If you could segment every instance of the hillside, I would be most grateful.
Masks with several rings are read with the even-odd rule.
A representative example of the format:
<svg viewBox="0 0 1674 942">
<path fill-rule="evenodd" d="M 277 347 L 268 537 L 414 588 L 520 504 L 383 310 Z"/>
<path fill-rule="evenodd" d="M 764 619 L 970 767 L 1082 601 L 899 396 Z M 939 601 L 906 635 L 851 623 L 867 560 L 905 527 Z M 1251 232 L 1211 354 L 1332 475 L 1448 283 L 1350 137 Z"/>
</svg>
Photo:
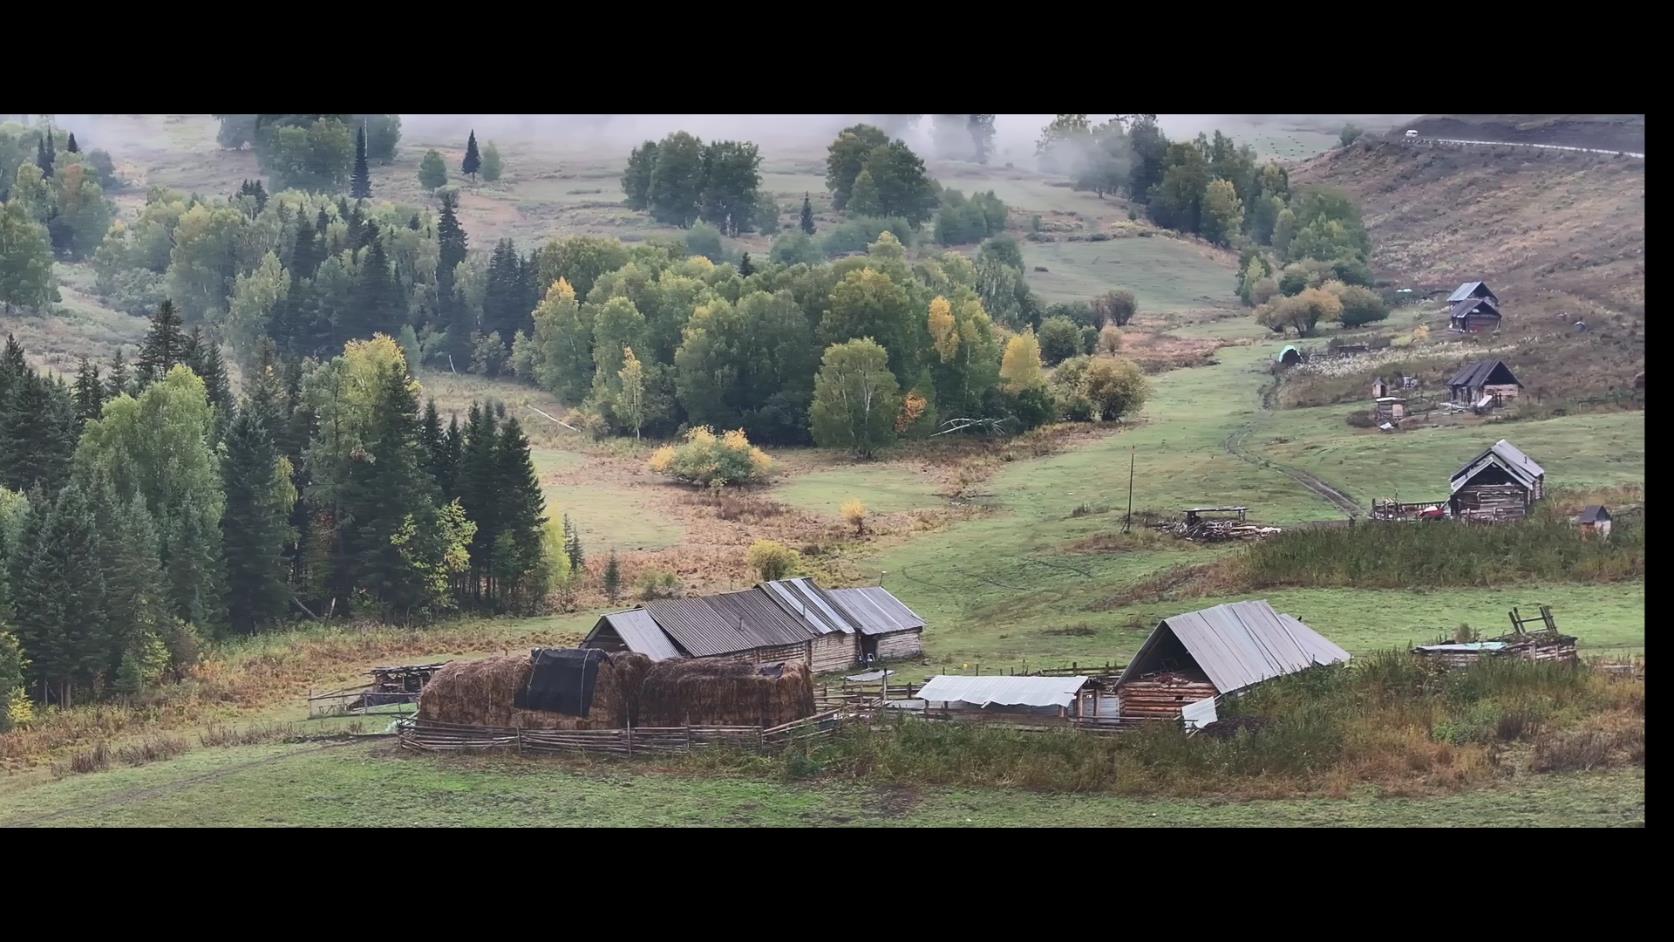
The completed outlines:
<svg viewBox="0 0 1674 942">
<path fill-rule="evenodd" d="M 1530 144 L 1540 144 L 1638 152 L 1645 152 L 1644 114 L 1426 114 L 1397 128 L 1390 135 L 1402 134 L 1407 129 L 1415 129 L 1424 137 Z"/>
</svg>

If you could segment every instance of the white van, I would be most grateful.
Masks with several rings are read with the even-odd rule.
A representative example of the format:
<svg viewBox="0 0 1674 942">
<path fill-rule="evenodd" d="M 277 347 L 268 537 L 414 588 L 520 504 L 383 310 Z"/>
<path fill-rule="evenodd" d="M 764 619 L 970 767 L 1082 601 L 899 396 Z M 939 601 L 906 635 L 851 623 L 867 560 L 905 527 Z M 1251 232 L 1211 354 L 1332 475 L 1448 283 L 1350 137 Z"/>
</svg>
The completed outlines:
<svg viewBox="0 0 1674 942">
<path fill-rule="evenodd" d="M 1419 136 L 1417 131 L 1414 129 L 1410 129 L 1405 132 L 1405 138 L 1410 140 L 1415 139 Z"/>
</svg>

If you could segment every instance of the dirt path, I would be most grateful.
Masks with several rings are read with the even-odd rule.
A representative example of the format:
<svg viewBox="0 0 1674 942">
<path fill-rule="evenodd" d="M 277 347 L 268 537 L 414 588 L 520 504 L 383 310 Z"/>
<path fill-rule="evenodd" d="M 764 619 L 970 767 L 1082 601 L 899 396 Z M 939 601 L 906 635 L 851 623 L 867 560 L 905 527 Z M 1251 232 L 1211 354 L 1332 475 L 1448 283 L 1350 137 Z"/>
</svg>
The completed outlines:
<svg viewBox="0 0 1674 942">
<path fill-rule="evenodd" d="M 239 763 L 156 786 L 129 789 L 112 794 L 86 804 L 33 817 L 27 817 L 4 822 L 4 826 L 22 828 L 42 826 L 68 816 L 79 815 L 114 805 L 153 798 L 249 769 L 273 764 L 299 756 L 352 744 L 368 737 L 356 737 Z"/>
<path fill-rule="evenodd" d="M 1503 142 L 1421 137 L 1407 141 L 1414 144 L 1427 143 L 1500 147 L 1518 147 L 1600 154 L 1614 156 L 1624 156 L 1644 160 L 1646 155 L 1642 152 L 1620 151 L 1562 145 L 1516 142 Z"/>
<path fill-rule="evenodd" d="M 1223 447 L 1226 452 L 1253 465 L 1277 471 L 1289 477 L 1351 519 L 1360 516 L 1360 505 L 1358 501 L 1309 472 L 1256 456 L 1245 450 L 1244 443 L 1255 428 L 1253 420 L 1233 431 L 1223 442 Z"/>
</svg>

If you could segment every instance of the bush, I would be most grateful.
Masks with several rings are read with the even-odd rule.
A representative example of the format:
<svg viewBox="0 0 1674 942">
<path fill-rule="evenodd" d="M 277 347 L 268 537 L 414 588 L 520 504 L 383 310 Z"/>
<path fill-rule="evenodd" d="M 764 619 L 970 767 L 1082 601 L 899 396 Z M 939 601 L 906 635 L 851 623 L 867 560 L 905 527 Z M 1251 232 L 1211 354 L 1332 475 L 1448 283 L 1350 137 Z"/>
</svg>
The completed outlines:
<svg viewBox="0 0 1674 942">
<path fill-rule="evenodd" d="M 1107 325 L 1099 330 L 1095 349 L 1099 355 L 1114 356 L 1122 350 L 1122 335 L 1120 329 L 1113 325 Z"/>
<path fill-rule="evenodd" d="M 720 231 L 707 223 L 696 223 L 684 235 L 684 243 L 689 254 L 703 256 L 716 263 L 724 262 L 726 257 Z"/>
<path fill-rule="evenodd" d="M 680 588 L 679 580 L 673 572 L 654 569 L 643 572 L 637 581 L 637 593 L 639 598 L 646 601 L 662 598 L 670 598 L 676 595 Z"/>
<path fill-rule="evenodd" d="M 1092 309 L 1101 324 L 1113 324 L 1119 327 L 1126 326 L 1137 313 L 1137 302 L 1133 292 L 1125 290 L 1112 290 L 1091 301 Z"/>
<path fill-rule="evenodd" d="M 1328 282 L 1325 287 L 1337 296 L 1342 306 L 1340 321 L 1344 327 L 1354 327 L 1386 319 L 1389 315 L 1389 311 L 1382 298 L 1375 292 L 1367 288 L 1336 282 Z"/>
<path fill-rule="evenodd" d="M 758 540 L 748 549 L 746 564 L 764 581 L 773 581 L 785 578 L 795 572 L 801 556 L 791 548 L 772 540 Z"/>
<path fill-rule="evenodd" d="M 850 499 L 841 505 L 840 512 L 844 520 L 854 527 L 857 535 L 863 534 L 865 529 L 865 523 L 868 511 L 864 503 L 857 499 Z"/>
<path fill-rule="evenodd" d="M 1346 123 L 1341 130 L 1339 135 L 1339 139 L 1342 146 L 1347 147 L 1361 137 L 1364 132 L 1361 128 L 1351 123 Z"/>
<path fill-rule="evenodd" d="M 905 218 L 893 218 L 860 216 L 852 218 L 834 226 L 828 227 L 816 242 L 825 256 L 832 257 L 866 252 L 869 246 L 885 231 L 891 232 L 904 247 L 911 247 L 914 231 Z"/>
<path fill-rule="evenodd" d="M 1042 321 L 1038 335 L 1044 364 L 1053 365 L 1079 354 L 1080 339 L 1079 330 L 1074 322 L 1063 316 L 1052 316 Z"/>
<path fill-rule="evenodd" d="M 1077 421 L 1108 421 L 1138 410 L 1145 400 L 1149 387 L 1141 370 L 1132 361 L 1084 356 L 1078 356 L 1063 363 L 1053 375 L 1053 390 L 1060 410 L 1064 417 Z"/>
<path fill-rule="evenodd" d="M 751 445 L 742 429 L 730 431 L 717 437 L 710 427 L 701 426 L 688 432 L 682 444 L 663 446 L 654 453 L 649 462 L 649 470 L 686 482 L 719 488 L 731 485 L 758 483 L 767 479 L 772 471 L 774 461 L 760 449 Z"/>
</svg>

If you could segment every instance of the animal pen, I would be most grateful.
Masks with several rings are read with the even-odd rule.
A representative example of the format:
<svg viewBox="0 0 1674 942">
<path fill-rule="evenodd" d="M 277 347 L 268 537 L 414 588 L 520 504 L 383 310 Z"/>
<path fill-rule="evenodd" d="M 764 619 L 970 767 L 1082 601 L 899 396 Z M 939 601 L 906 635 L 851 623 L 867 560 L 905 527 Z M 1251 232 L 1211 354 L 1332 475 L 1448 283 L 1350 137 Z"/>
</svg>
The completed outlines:
<svg viewBox="0 0 1674 942">
<path fill-rule="evenodd" d="M 308 696 L 309 718 L 350 715 L 404 714 L 411 711 L 402 708 L 417 703 L 424 689 L 430 681 L 447 663 L 372 668 L 369 672 L 371 683 Z"/>
<path fill-rule="evenodd" d="M 1578 660 L 1577 637 L 1561 634 L 1549 606 L 1540 605 L 1538 617 L 1524 618 L 1516 607 L 1508 613 L 1512 624 L 1512 631 L 1495 639 L 1486 641 L 1454 642 L 1441 641 L 1435 644 L 1416 646 L 1413 653 L 1422 660 L 1445 668 L 1458 669 L 1467 668 L 1486 658 L 1512 658 L 1524 660 L 1574 663 Z M 1535 630 L 1527 630 L 1530 625 L 1539 625 Z"/>
</svg>

